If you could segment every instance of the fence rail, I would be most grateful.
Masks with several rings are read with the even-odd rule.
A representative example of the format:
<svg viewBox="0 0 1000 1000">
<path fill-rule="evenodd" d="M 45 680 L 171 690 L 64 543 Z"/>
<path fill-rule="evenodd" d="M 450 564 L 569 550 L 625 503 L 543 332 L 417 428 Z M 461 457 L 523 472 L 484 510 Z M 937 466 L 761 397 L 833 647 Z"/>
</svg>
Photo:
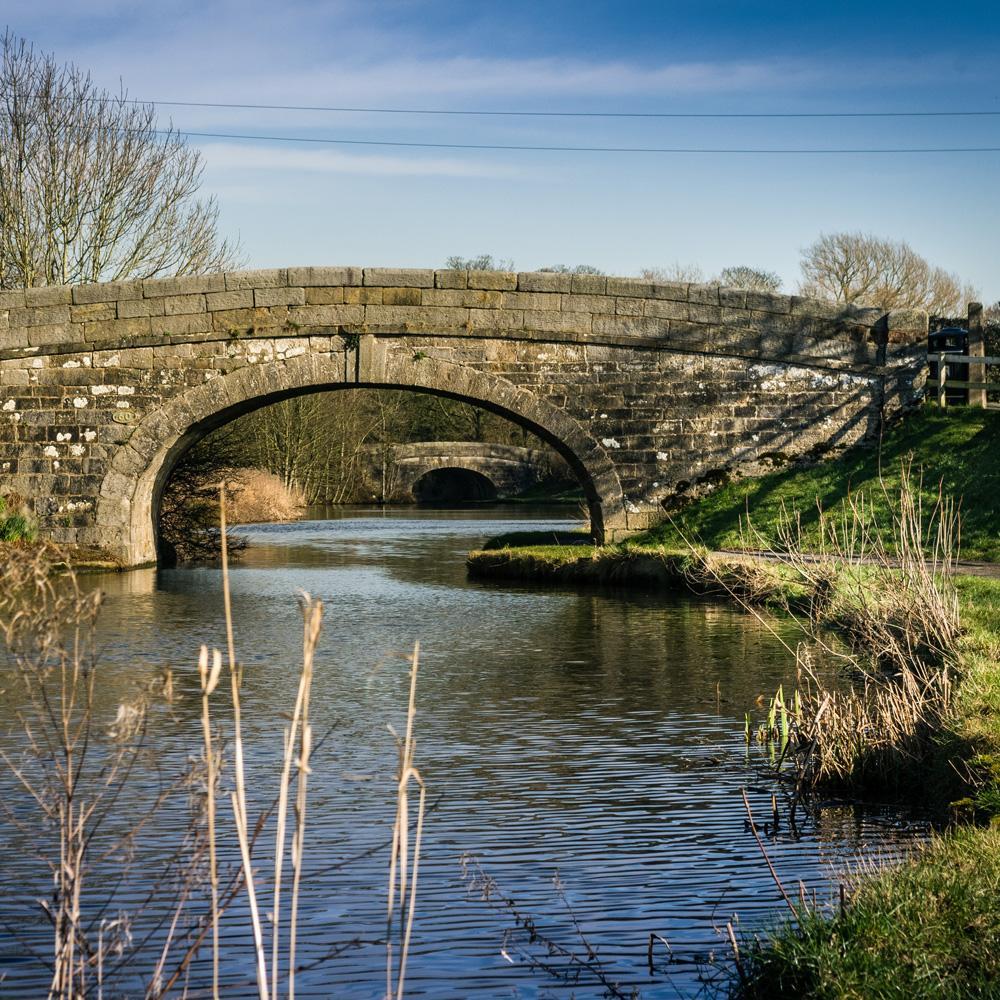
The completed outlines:
<svg viewBox="0 0 1000 1000">
<path fill-rule="evenodd" d="M 954 365 L 963 366 L 975 365 L 979 366 L 1000 365 L 1000 357 L 996 357 L 977 355 L 971 356 L 948 353 L 928 353 L 928 363 L 936 363 L 937 370 L 935 382 L 937 387 L 937 397 L 939 405 L 943 407 L 947 406 L 947 396 L 946 389 L 950 388 L 967 390 L 1000 391 L 1000 382 L 974 381 L 948 379 L 948 368 Z"/>
</svg>

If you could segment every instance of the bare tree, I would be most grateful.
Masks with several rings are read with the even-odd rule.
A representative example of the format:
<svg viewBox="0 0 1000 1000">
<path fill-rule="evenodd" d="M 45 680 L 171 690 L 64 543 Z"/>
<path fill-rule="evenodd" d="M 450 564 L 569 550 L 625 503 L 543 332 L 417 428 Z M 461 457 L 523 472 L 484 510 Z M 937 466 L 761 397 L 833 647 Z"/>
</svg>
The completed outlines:
<svg viewBox="0 0 1000 1000">
<path fill-rule="evenodd" d="M 456 255 L 450 256 L 445 260 L 445 266 L 450 269 L 457 270 L 509 271 L 515 269 L 511 258 L 495 258 L 490 254 L 481 254 L 473 257 L 464 257 Z"/>
<path fill-rule="evenodd" d="M 213 199 L 197 200 L 202 170 L 201 156 L 171 127 L 159 128 L 153 106 L 131 102 L 124 91 L 115 96 L 97 88 L 89 75 L 71 64 L 62 65 L 7 31 L 0 43 L 0 288 L 103 281 L 208 272 L 232 266 L 237 249 L 217 236 L 217 206 Z"/>
<path fill-rule="evenodd" d="M 834 233 L 822 235 L 803 251 L 801 265 L 803 279 L 799 289 L 802 294 L 843 303 L 858 303 L 888 309 L 918 308 L 937 315 L 955 314 L 966 302 L 979 297 L 975 289 L 961 282 L 957 275 L 931 265 L 904 242 L 895 242 L 860 233 Z"/>
<path fill-rule="evenodd" d="M 705 281 L 704 273 L 700 266 L 693 264 L 683 264 L 676 260 L 673 264 L 662 267 L 651 267 L 640 270 L 639 275 L 643 280 L 658 282 L 678 282 L 701 283 Z"/>
<path fill-rule="evenodd" d="M 780 288 L 782 283 L 779 275 L 773 272 L 743 265 L 724 268 L 720 273 L 718 283 L 728 287 L 765 292 L 777 292 Z"/>
<path fill-rule="evenodd" d="M 582 264 L 571 266 L 563 264 L 558 264 L 540 268 L 541 272 L 577 275 L 603 275 L 605 272 L 595 266 L 586 264 Z"/>
</svg>

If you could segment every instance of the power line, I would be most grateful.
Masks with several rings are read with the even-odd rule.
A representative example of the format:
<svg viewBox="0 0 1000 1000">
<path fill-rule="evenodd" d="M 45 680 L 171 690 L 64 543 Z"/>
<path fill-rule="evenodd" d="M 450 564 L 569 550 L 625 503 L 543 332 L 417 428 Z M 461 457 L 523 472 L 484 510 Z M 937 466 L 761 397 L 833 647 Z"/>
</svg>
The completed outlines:
<svg viewBox="0 0 1000 1000">
<path fill-rule="evenodd" d="M 369 114 L 490 117 L 624 118 L 649 119 L 761 119 L 932 118 L 957 117 L 1000 117 L 1000 110 L 885 111 L 783 112 L 644 112 L 622 111 L 606 112 L 586 111 L 489 110 L 433 109 L 378 107 L 354 107 L 181 101 L 175 100 L 144 100 L 108 97 L 92 97 L 90 101 L 173 107 Z"/>
<path fill-rule="evenodd" d="M 153 130 L 155 134 L 217 139 L 358 146 L 497 151 L 563 152 L 585 153 L 770 155 L 950 154 L 967 153 L 1000 153 L 1000 146 L 962 147 L 789 148 L 649 147 L 610 146 L 580 146 L 431 142 L 392 140 L 375 140 L 205 132 L 176 130 Z"/>
</svg>

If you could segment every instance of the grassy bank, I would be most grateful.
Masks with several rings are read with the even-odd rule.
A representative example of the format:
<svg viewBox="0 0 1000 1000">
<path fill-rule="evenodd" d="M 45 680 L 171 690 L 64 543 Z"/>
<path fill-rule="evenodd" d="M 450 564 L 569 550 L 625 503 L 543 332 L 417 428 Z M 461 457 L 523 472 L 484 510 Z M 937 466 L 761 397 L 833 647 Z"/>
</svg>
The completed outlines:
<svg viewBox="0 0 1000 1000">
<path fill-rule="evenodd" d="M 734 988 L 734 995 L 749 1000 L 797 997 L 830 1000 L 959 1000 L 1000 996 L 1000 952 L 995 946 L 1000 936 L 1000 827 L 960 829 L 932 841 L 905 864 L 873 878 L 860 878 L 842 910 L 832 917 L 819 910 L 800 914 L 796 928 L 788 927 L 752 946 L 743 959 L 744 979 Z"/>
<path fill-rule="evenodd" d="M 806 467 L 784 469 L 763 477 L 735 481 L 674 515 L 674 523 L 666 523 L 630 540 L 640 546 L 652 544 L 683 548 L 685 539 L 695 539 L 714 549 L 739 548 L 747 537 L 741 526 L 749 511 L 755 530 L 770 547 L 778 544 L 784 511 L 795 509 L 801 516 L 804 543 L 819 544 L 819 511 L 836 512 L 848 496 L 863 491 L 876 506 L 871 513 L 889 530 L 892 522 L 886 496 L 898 495 L 901 465 L 912 457 L 914 470 L 922 470 L 922 493 L 925 504 L 931 507 L 940 492 L 960 502 L 962 524 L 961 557 L 1000 563 L 1000 412 L 961 408 L 944 411 L 927 406 L 891 430 L 879 446 L 860 447 L 835 460 Z"/>
<path fill-rule="evenodd" d="M 124 569 L 122 563 L 100 548 L 84 546 L 57 546 L 46 542 L 22 540 L 15 542 L 0 541 L 0 565 L 46 548 L 50 550 L 50 563 L 54 568 L 71 570 L 76 573 L 105 572 L 118 572 Z"/>
</svg>

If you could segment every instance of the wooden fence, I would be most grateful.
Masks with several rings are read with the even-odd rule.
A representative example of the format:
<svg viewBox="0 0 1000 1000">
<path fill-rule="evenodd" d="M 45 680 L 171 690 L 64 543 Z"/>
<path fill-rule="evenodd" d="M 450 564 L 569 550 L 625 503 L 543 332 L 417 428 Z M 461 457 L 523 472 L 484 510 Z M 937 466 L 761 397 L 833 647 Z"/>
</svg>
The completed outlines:
<svg viewBox="0 0 1000 1000">
<path fill-rule="evenodd" d="M 1000 382 L 986 382 L 986 365 L 1000 365 L 1000 357 L 992 357 L 979 355 L 971 356 L 949 353 L 928 353 L 928 363 L 936 363 L 936 376 L 932 370 L 931 384 L 937 386 L 937 399 L 940 406 L 945 407 L 947 403 L 947 388 L 966 390 L 966 401 L 969 405 L 986 407 L 991 405 L 987 400 L 987 392 L 995 391 L 1000 392 Z M 949 377 L 949 369 L 953 369 L 957 366 L 976 366 L 965 369 L 966 379 L 954 379 Z"/>
</svg>

